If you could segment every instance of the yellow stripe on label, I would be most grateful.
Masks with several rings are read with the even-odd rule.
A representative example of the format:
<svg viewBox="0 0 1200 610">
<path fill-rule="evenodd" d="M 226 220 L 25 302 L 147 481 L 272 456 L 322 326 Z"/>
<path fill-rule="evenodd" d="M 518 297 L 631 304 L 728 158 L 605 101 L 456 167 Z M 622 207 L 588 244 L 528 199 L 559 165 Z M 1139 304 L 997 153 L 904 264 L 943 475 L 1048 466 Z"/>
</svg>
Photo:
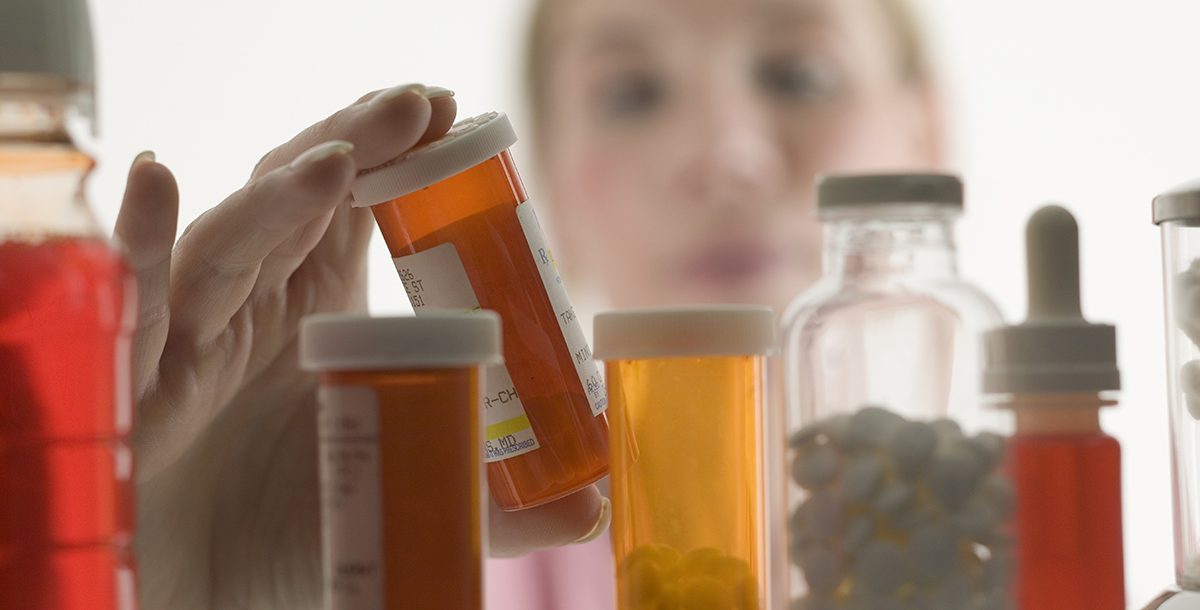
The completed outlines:
<svg viewBox="0 0 1200 610">
<path fill-rule="evenodd" d="M 501 422 L 487 426 L 485 431 L 487 440 L 496 440 L 523 430 L 530 429 L 531 425 L 530 421 L 526 415 L 522 415 L 517 417 Z"/>
</svg>

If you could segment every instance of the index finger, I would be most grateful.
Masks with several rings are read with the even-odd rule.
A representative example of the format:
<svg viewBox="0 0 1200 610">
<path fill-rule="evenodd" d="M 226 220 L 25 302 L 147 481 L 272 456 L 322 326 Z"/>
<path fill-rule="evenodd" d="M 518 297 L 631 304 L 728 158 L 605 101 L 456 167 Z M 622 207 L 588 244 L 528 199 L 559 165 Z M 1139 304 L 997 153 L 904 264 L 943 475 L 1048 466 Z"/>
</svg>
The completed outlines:
<svg viewBox="0 0 1200 610">
<path fill-rule="evenodd" d="M 254 169 L 251 181 L 290 163 L 306 150 L 327 141 L 347 141 L 354 145 L 352 157 L 359 170 L 369 169 L 393 160 L 418 143 L 439 137 L 448 131 L 454 120 L 457 110 L 452 90 L 415 84 L 402 86 L 368 94 L 352 105 L 302 131 L 290 141 L 266 154 Z"/>
</svg>

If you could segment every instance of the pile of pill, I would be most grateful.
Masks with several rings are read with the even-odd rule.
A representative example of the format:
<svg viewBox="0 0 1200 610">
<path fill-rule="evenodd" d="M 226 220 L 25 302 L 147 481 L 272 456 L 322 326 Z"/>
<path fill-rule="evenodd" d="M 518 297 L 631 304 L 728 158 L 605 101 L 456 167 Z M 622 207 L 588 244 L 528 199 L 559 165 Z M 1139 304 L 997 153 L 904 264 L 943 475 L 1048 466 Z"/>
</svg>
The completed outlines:
<svg viewBox="0 0 1200 610">
<path fill-rule="evenodd" d="M 1194 259 L 1185 271 L 1177 274 L 1174 279 L 1174 321 L 1195 347 L 1200 348 L 1200 259 Z M 1182 394 L 1187 411 L 1194 420 L 1200 421 L 1200 360 L 1193 359 L 1183 364 L 1178 373 L 1178 391 Z M 1200 586 L 1200 556 L 1192 556 L 1185 559 L 1179 573 L 1180 584 L 1189 587 Z M 1180 426 L 1186 425 L 1181 418 L 1175 425 Z"/>
<path fill-rule="evenodd" d="M 969 437 L 952 420 L 910 421 L 895 413 L 878 407 L 866 407 L 850 415 L 839 415 L 804 427 L 789 438 L 792 480 L 803 489 L 805 498 L 795 509 L 790 520 L 790 559 L 801 571 L 808 586 L 806 596 L 793 600 L 792 610 L 1006 610 L 1013 607 L 1008 584 L 1013 570 L 1012 538 L 1006 525 L 1015 508 L 1013 486 L 1000 472 L 1004 448 L 1004 438 L 987 432 Z"/>
<path fill-rule="evenodd" d="M 748 563 L 714 548 L 701 548 L 683 554 L 671 546 L 660 544 L 640 546 L 628 554 L 619 566 L 618 576 L 622 610 L 759 610 L 759 598 L 758 583 Z"/>
</svg>

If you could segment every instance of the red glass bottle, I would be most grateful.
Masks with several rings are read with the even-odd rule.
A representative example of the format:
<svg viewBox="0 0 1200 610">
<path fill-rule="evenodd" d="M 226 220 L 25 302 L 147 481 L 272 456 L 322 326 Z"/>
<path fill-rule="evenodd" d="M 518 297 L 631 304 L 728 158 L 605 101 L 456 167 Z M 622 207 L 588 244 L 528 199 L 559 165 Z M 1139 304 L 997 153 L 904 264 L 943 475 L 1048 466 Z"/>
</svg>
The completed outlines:
<svg viewBox="0 0 1200 610">
<path fill-rule="evenodd" d="M 1067 608 L 1118 610 L 1125 608 L 1120 455 L 1119 443 L 1100 429 L 1099 408 L 1106 403 L 1093 394 L 1076 395 L 1044 395 L 1038 400 L 1027 395 L 1011 406 L 1017 411 L 1018 430 L 1008 446 L 1010 474 L 1017 492 L 1016 593 L 1021 610 L 1057 610 Z"/>
<path fill-rule="evenodd" d="M 0 7 L 0 79 L 0 608 L 18 610 L 131 610 L 136 607 L 136 589 L 130 547 L 134 513 L 133 458 L 128 439 L 132 418 L 130 357 L 132 332 L 136 319 L 135 281 L 119 253 L 102 234 L 83 197 L 83 181 L 93 167 L 92 159 L 78 149 L 69 127 L 86 126 L 91 107 L 90 48 L 86 7 L 76 0 L 17 0 Z M 45 27 L 44 37 L 4 37 L 9 26 Z"/>
<path fill-rule="evenodd" d="M 1062 207 L 1050 206 L 1037 211 L 1029 221 L 1026 234 L 1029 307 L 1027 322 L 994 330 L 985 336 L 985 390 L 997 396 L 999 405 L 1015 412 L 1016 430 L 1007 450 L 1007 463 L 1016 494 L 1015 534 L 1016 572 L 1014 586 L 1019 610 L 1121 610 L 1125 607 L 1120 446 L 1100 429 L 1100 408 L 1115 404 L 1107 395 L 1121 387 L 1116 361 L 1116 334 L 1114 326 L 1087 322 L 1080 308 L 1078 227 L 1072 215 Z"/>
</svg>

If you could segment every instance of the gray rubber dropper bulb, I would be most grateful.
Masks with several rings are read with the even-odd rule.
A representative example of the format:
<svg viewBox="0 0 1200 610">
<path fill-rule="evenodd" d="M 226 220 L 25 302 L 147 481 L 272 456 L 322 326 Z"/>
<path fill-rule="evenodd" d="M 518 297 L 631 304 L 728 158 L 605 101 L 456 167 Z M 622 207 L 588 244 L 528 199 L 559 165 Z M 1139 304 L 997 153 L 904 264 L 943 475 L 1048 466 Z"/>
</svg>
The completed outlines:
<svg viewBox="0 0 1200 610">
<path fill-rule="evenodd" d="M 1067 321 L 1083 322 L 1080 300 L 1079 255 L 1079 239 L 1078 224 L 1070 212 L 1061 206 L 1051 205 L 1040 209 L 1029 220 L 1026 229 L 1026 250 L 1028 301 L 1027 323 L 1035 324 L 1040 322 Z"/>
<path fill-rule="evenodd" d="M 1062 206 L 1052 205 L 1041 208 L 1029 220 L 1026 229 L 1026 255 L 1028 298 L 1028 314 L 1025 323 L 996 329 L 984 336 L 985 355 L 984 390 L 991 393 L 1043 393 L 1098 392 L 1120 389 L 1120 377 L 1116 362 L 1116 332 L 1111 325 L 1089 323 L 1082 315 L 1080 281 L 1079 228 L 1073 215 Z"/>
</svg>

